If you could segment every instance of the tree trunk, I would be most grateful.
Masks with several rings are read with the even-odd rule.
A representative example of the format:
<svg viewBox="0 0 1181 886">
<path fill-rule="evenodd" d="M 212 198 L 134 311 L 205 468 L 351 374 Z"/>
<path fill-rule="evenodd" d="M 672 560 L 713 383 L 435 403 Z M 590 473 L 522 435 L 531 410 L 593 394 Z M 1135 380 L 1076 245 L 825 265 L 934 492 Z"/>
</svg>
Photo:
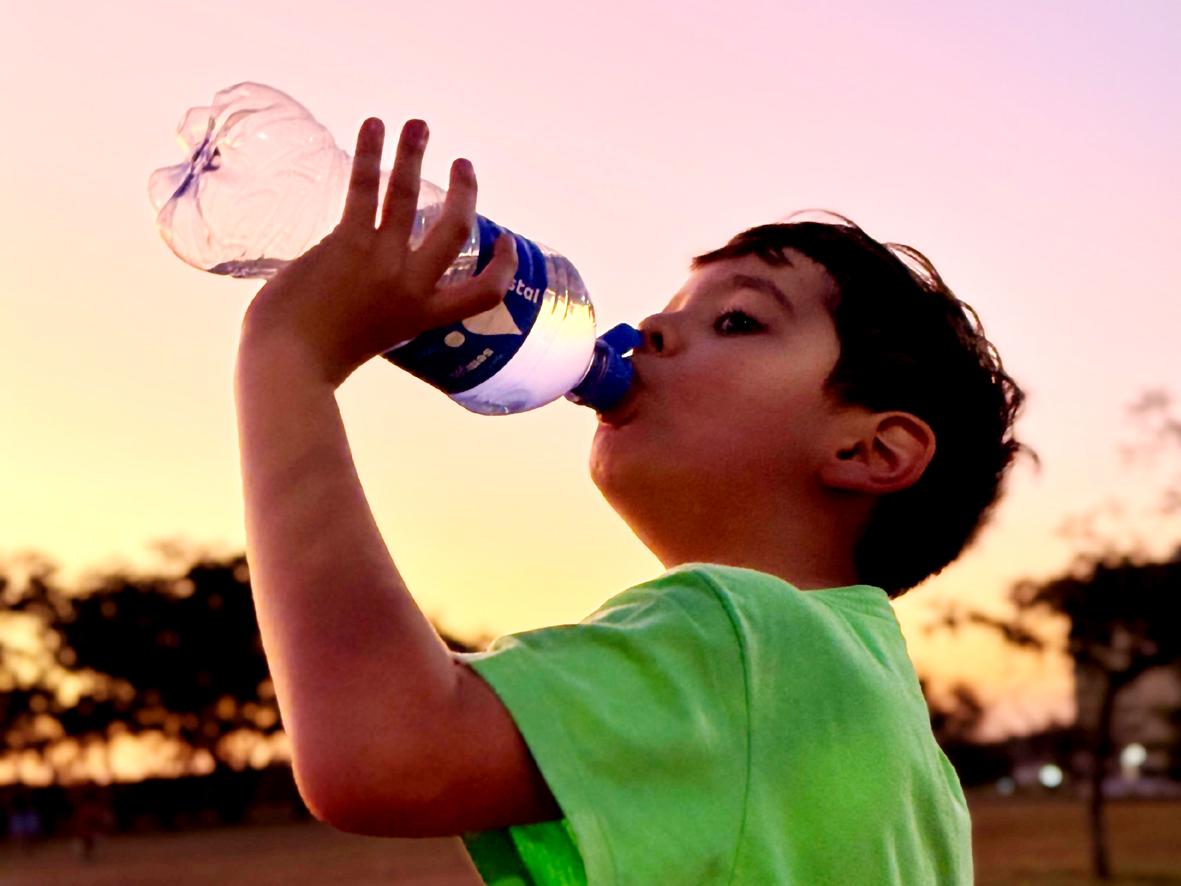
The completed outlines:
<svg viewBox="0 0 1181 886">
<path fill-rule="evenodd" d="M 1104 807 L 1103 783 L 1113 749 L 1112 734 L 1112 724 L 1115 698 L 1121 685 L 1108 676 L 1105 681 L 1104 688 L 1095 728 L 1092 756 L 1089 820 L 1092 852 L 1092 877 L 1101 880 L 1109 880 L 1111 876 L 1109 863 L 1106 831 L 1103 818 Z"/>
</svg>

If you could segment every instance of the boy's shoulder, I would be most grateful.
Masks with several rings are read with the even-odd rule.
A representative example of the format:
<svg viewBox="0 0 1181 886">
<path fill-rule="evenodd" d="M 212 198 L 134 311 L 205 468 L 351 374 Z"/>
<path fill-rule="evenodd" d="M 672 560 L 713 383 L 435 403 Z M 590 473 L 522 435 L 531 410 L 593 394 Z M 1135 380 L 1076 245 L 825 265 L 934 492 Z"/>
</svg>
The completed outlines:
<svg viewBox="0 0 1181 886">
<path fill-rule="evenodd" d="M 696 562 L 682 564 L 613 596 L 582 621 L 583 626 L 617 627 L 649 642 L 683 643 L 689 637 L 709 648 L 735 643 L 747 653 L 771 643 L 799 648 L 847 641 L 849 635 L 892 637 L 901 630 L 885 590 L 867 585 L 805 591 L 776 576 L 749 568 L 712 563 Z"/>
</svg>

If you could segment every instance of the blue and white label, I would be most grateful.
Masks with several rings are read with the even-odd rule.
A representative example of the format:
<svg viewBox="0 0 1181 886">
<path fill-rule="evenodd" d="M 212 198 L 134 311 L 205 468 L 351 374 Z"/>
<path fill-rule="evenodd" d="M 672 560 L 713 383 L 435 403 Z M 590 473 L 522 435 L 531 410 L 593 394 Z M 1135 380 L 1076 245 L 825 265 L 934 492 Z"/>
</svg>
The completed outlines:
<svg viewBox="0 0 1181 886">
<path fill-rule="evenodd" d="M 537 318 L 548 283 L 544 256 L 536 244 L 514 234 L 518 258 L 517 272 L 503 302 L 490 310 L 457 323 L 425 332 L 401 346 L 384 354 L 385 358 L 449 395 L 470 390 L 493 376 L 516 354 Z M 494 245 L 503 229 L 484 217 L 476 215 L 480 246 L 475 273 L 481 272 L 491 259 Z"/>
</svg>

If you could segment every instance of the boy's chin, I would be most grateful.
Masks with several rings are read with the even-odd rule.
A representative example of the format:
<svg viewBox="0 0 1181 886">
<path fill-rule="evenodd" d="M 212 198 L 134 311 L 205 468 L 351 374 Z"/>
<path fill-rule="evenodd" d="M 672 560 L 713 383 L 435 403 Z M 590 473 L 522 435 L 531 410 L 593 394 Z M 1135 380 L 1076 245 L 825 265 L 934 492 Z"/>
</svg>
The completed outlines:
<svg viewBox="0 0 1181 886">
<path fill-rule="evenodd" d="M 659 494 L 662 486 L 661 465 L 658 459 L 654 459 L 651 452 L 642 452 L 642 446 L 636 445 L 637 437 L 627 441 L 618 431 L 605 431 L 599 430 L 592 443 L 589 460 L 589 472 L 592 480 L 600 492 L 617 511 L 630 499 L 651 497 Z"/>
<path fill-rule="evenodd" d="M 604 423 L 600 421 L 592 438 L 590 449 L 590 463 L 593 475 L 599 463 L 608 463 L 613 464 L 624 459 L 626 450 L 630 447 L 625 445 L 630 437 L 629 428 L 625 426 L 619 427 Z"/>
<path fill-rule="evenodd" d="M 589 457 L 589 472 L 592 480 L 601 493 L 610 501 L 630 486 L 629 477 L 634 483 L 634 476 L 638 471 L 635 454 L 618 445 L 619 440 L 611 438 L 617 432 L 613 429 L 604 430 L 604 426 L 599 427 L 592 442 Z"/>
</svg>

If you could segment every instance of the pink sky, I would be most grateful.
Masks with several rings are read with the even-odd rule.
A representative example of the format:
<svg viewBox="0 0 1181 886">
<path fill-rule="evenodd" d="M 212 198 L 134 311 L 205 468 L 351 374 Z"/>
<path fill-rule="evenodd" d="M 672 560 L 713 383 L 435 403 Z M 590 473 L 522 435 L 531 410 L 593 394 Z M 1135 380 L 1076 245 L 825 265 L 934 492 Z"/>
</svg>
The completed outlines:
<svg viewBox="0 0 1181 886">
<path fill-rule="evenodd" d="M 1023 576 L 1047 577 L 1068 564 L 1071 548 L 1053 532 L 1066 517 L 1116 497 L 1145 502 L 1159 476 L 1125 471 L 1118 459 L 1126 405 L 1150 384 L 1181 390 L 1175 335 L 1181 321 L 1175 239 L 1181 229 L 1181 79 L 1174 53 L 1181 9 L 1175 2 L 994 4 L 966 12 L 962 4 L 849 2 L 835 13 L 807 3 L 350 4 L 128 2 L 68 8 L 27 4 L 7 13 L 0 55 L 6 135 L 0 178 L 2 378 L 0 557 L 35 548 L 60 561 L 69 575 L 116 562 L 151 563 L 151 541 L 179 537 L 233 551 L 244 543 L 230 377 L 240 314 L 261 283 L 214 278 L 180 263 L 157 236 L 145 188 L 150 171 L 181 160 L 174 131 L 184 111 L 241 79 L 273 84 L 303 102 L 350 151 L 359 121 L 376 114 L 392 128 L 414 115 L 433 127 L 424 175 L 443 184 L 451 158 L 470 156 L 481 181 L 480 212 L 565 253 L 584 274 L 604 327 L 658 311 L 685 280 L 688 259 L 741 229 L 807 207 L 828 207 L 852 217 L 873 236 L 917 246 L 974 308 L 1030 400 L 1017 432 L 1043 455 L 1042 475 L 1020 465 L 994 524 L 960 561 L 897 604 L 914 662 L 940 684 L 970 678 L 998 708 L 989 729 L 1027 729 L 1071 712 L 1065 667 L 1007 655 L 986 638 L 934 641 L 920 631 L 935 604 L 958 598 L 1003 611 L 1006 587 Z M 393 554 L 425 611 L 459 633 L 498 633 L 580 618 L 616 592 L 661 570 L 593 489 L 585 469 L 594 415 L 564 402 L 508 419 L 479 418 L 379 361 L 361 370 L 340 393 L 361 476 Z M 1157 545 L 1181 537 L 1177 525 L 1147 527 Z"/>
</svg>

